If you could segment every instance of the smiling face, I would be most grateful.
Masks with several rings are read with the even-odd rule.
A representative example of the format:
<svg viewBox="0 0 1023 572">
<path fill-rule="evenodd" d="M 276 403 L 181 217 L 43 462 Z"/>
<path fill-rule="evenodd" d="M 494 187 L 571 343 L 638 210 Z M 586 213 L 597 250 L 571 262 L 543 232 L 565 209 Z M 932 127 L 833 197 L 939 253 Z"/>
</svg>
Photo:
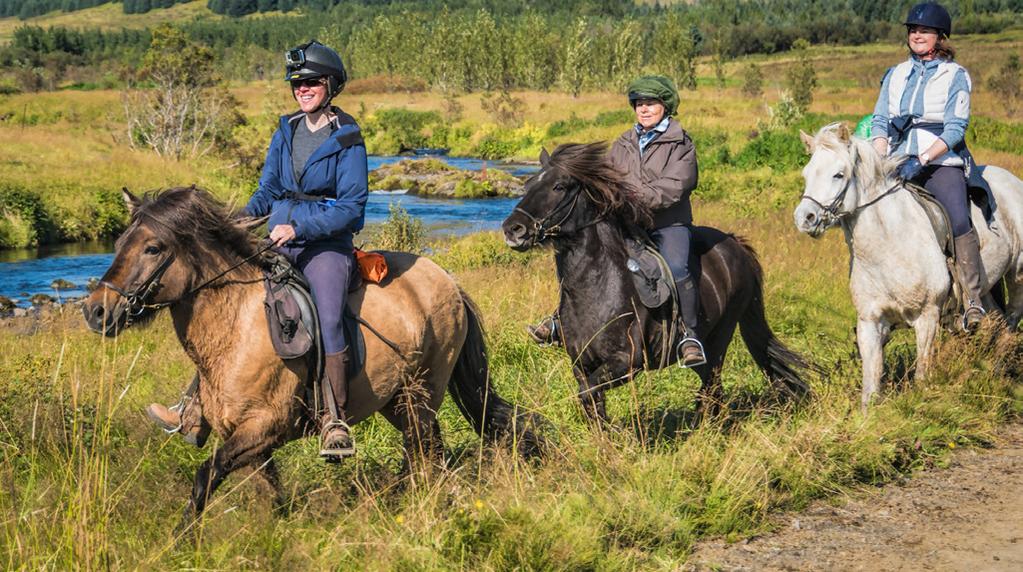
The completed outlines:
<svg viewBox="0 0 1023 572">
<path fill-rule="evenodd" d="M 922 59 L 927 60 L 934 58 L 934 51 L 939 38 L 939 33 L 936 29 L 924 26 L 914 25 L 907 27 L 908 37 L 908 45 L 913 54 Z"/>
<path fill-rule="evenodd" d="M 325 102 L 327 97 L 327 93 L 326 78 L 321 77 L 299 80 L 295 80 L 291 82 L 294 97 L 299 104 L 302 111 L 306 113 L 311 113 L 321 109 Z"/>
<path fill-rule="evenodd" d="M 665 106 L 661 101 L 654 99 L 640 99 L 635 102 L 634 110 L 636 114 L 637 120 L 644 130 L 650 130 L 661 122 L 665 114 Z"/>
</svg>

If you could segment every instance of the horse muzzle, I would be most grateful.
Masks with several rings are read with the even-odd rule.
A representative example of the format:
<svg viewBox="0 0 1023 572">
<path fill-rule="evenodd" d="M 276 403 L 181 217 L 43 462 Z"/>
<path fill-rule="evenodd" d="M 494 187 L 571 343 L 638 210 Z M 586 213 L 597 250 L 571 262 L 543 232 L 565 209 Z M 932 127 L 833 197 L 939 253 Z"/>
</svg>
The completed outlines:
<svg viewBox="0 0 1023 572">
<path fill-rule="evenodd" d="M 128 317 L 127 304 L 123 303 L 122 297 L 101 287 L 84 302 L 82 310 L 87 325 L 93 332 L 102 334 L 107 337 L 115 337 L 128 327 Z"/>
<path fill-rule="evenodd" d="M 794 212 L 794 221 L 796 229 L 814 238 L 820 237 L 829 227 L 826 223 L 826 217 L 819 207 L 804 200 L 797 207 Z"/>
<path fill-rule="evenodd" d="M 528 250 L 535 244 L 527 226 L 519 222 L 512 220 L 514 216 L 507 218 L 502 227 L 506 244 L 514 250 L 520 252 Z"/>
</svg>

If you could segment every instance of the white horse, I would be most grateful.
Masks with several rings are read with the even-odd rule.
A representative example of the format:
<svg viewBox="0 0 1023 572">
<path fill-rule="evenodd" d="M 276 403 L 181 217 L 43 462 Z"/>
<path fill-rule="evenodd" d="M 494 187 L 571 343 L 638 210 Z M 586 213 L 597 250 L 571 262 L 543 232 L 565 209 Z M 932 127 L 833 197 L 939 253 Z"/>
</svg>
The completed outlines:
<svg viewBox="0 0 1023 572">
<path fill-rule="evenodd" d="M 931 364 L 933 343 L 938 331 L 942 308 L 950 295 L 955 295 L 945 257 L 927 212 L 893 174 L 902 158 L 882 158 L 867 141 L 851 137 L 847 126 L 833 123 L 821 129 L 814 138 L 801 131 L 801 138 L 811 157 L 803 172 L 806 184 L 804 194 L 794 213 L 796 228 L 816 238 L 832 226 L 841 225 L 850 253 L 850 290 L 858 318 L 857 341 L 863 364 L 862 405 L 864 412 L 879 388 L 883 369 L 883 348 L 893 325 L 905 324 L 915 329 L 917 348 L 917 376 L 924 378 Z M 1005 277 L 1008 294 L 1005 310 L 1008 323 L 1015 328 L 1023 314 L 1023 182 L 1005 169 L 989 166 L 983 173 L 993 192 L 997 205 L 992 231 L 979 208 L 971 206 L 971 216 L 980 240 L 983 263 L 982 290 L 987 293 Z M 985 306 L 993 301 L 988 294 Z"/>
</svg>

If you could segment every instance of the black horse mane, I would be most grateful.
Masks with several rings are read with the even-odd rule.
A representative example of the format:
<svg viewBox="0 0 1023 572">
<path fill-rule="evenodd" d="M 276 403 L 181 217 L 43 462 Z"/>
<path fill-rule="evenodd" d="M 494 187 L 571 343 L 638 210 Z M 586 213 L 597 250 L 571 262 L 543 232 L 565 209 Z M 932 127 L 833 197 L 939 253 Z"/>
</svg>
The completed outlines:
<svg viewBox="0 0 1023 572">
<path fill-rule="evenodd" d="M 613 214 L 626 223 L 648 227 L 652 221 L 652 211 L 640 201 L 638 190 L 626 180 L 625 175 L 613 168 L 606 156 L 606 145 L 602 141 L 586 144 L 571 143 L 558 146 L 550 157 L 550 163 L 581 183 L 592 192 L 588 193 L 604 214 Z"/>
<path fill-rule="evenodd" d="M 160 241 L 175 248 L 177 256 L 183 257 L 200 273 L 209 267 L 211 253 L 229 261 L 253 256 L 258 249 L 258 239 L 243 226 L 235 224 L 236 220 L 230 209 L 206 190 L 193 186 L 151 191 L 144 194 L 133 213 L 130 227 L 145 222 L 150 222 L 149 227 Z"/>
</svg>

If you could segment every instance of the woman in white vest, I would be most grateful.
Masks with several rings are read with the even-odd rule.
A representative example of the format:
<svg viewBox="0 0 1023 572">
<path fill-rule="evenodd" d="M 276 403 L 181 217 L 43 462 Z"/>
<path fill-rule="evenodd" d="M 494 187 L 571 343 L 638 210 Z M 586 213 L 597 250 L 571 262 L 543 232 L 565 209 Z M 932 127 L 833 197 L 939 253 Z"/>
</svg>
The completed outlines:
<svg viewBox="0 0 1023 572">
<path fill-rule="evenodd" d="M 955 51 L 950 44 L 951 18 L 947 10 L 937 3 L 929 2 L 912 7 L 905 22 L 907 29 L 908 60 L 889 69 L 882 82 L 871 125 L 871 137 L 874 148 L 882 155 L 893 153 L 908 155 L 909 159 L 900 167 L 899 174 L 903 179 L 923 185 L 947 210 L 950 218 L 965 309 L 963 323 L 968 332 L 975 329 L 983 316 L 979 241 L 971 223 L 966 178 L 972 162 L 964 140 L 970 116 L 971 79 L 966 69 L 954 62 Z"/>
</svg>

